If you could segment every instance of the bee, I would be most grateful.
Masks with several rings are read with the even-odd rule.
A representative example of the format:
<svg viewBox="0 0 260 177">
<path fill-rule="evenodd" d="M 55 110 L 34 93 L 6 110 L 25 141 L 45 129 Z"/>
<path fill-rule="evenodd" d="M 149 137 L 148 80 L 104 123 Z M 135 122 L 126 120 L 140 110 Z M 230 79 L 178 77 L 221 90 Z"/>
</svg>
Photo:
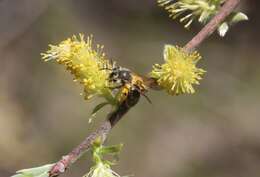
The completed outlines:
<svg viewBox="0 0 260 177">
<path fill-rule="evenodd" d="M 113 85 L 109 88 L 113 90 L 117 89 L 121 89 L 122 97 L 120 100 L 125 100 L 129 93 L 135 90 L 136 92 L 137 90 L 140 94 L 141 95 L 145 97 L 150 104 L 151 102 L 151 100 L 145 94 L 148 90 L 149 87 L 148 86 L 146 82 L 148 80 L 144 77 L 140 76 L 136 74 L 130 70 L 126 68 L 116 65 L 116 63 L 114 61 L 112 64 L 112 68 L 108 69 L 109 71 L 110 69 L 110 73 L 108 77 L 108 80 L 111 85 Z"/>
<path fill-rule="evenodd" d="M 128 94 L 124 100 L 122 100 L 122 101 L 116 110 L 111 113 L 108 118 L 112 126 L 116 124 L 115 123 L 121 119 L 123 115 L 127 113 L 131 108 L 137 104 L 140 98 L 140 92 L 138 90 L 132 89 L 130 90 L 129 90 Z"/>
</svg>

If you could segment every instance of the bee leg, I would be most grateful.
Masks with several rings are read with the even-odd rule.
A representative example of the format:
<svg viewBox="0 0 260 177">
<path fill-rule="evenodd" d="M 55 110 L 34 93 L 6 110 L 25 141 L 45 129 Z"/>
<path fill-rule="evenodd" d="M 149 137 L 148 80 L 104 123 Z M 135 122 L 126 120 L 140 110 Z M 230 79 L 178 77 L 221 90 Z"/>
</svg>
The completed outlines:
<svg viewBox="0 0 260 177">
<path fill-rule="evenodd" d="M 122 92 L 124 96 L 127 96 L 129 92 L 129 88 L 126 87 L 122 89 Z"/>
<path fill-rule="evenodd" d="M 144 93 L 140 92 L 141 95 L 144 96 L 149 103 L 152 104 L 152 102 L 150 98 L 146 95 Z"/>
<path fill-rule="evenodd" d="M 112 69 L 105 67 L 99 69 L 102 70 L 107 70 L 111 71 Z"/>
<path fill-rule="evenodd" d="M 117 86 L 113 86 L 109 87 L 111 86 L 105 87 L 107 88 L 112 89 L 110 90 L 119 89 L 124 86 L 122 85 L 124 84 L 122 84 Z"/>
<path fill-rule="evenodd" d="M 140 94 L 140 95 L 144 96 L 149 103 L 152 104 L 152 102 L 148 96 L 146 95 L 145 94 L 143 90 L 141 89 L 139 88 L 141 87 L 135 86 L 135 90 L 137 90 Z"/>
</svg>

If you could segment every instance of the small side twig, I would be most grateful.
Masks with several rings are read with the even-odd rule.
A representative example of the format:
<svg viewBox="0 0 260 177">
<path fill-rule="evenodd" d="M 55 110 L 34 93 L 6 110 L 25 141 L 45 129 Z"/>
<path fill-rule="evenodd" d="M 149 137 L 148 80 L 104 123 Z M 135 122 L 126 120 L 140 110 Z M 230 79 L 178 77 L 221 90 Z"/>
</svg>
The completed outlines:
<svg viewBox="0 0 260 177">
<path fill-rule="evenodd" d="M 83 142 L 76 147 L 67 155 L 62 157 L 62 159 L 56 163 L 50 171 L 49 174 L 50 177 L 58 176 L 63 173 L 64 173 L 66 169 L 70 166 L 81 156 L 88 150 L 90 149 L 91 145 L 96 138 L 100 137 L 104 142 L 109 132 L 118 121 L 138 102 L 140 97 L 139 93 L 131 93 L 128 97 L 119 107 L 119 108 L 110 114 L 108 116 L 105 122 L 94 132 L 87 136 Z M 227 0 L 216 16 L 211 19 L 209 23 L 183 47 L 187 52 L 191 52 L 196 48 L 209 36 L 215 31 L 220 23 L 233 11 L 235 7 L 239 4 L 240 0 Z"/>
<path fill-rule="evenodd" d="M 66 169 L 71 165 L 88 150 L 89 150 L 92 144 L 98 137 L 101 138 L 101 141 L 104 142 L 109 132 L 113 127 L 132 107 L 138 103 L 140 97 L 140 93 L 139 92 L 135 90 L 131 90 L 128 95 L 126 99 L 119 105 L 117 109 L 109 114 L 107 118 L 99 128 L 84 139 L 81 144 L 80 144 L 76 147 L 67 155 L 62 157 L 62 159 L 55 164 L 50 171 L 49 174 L 50 177 L 54 177 L 59 175 L 65 172 Z"/>
</svg>

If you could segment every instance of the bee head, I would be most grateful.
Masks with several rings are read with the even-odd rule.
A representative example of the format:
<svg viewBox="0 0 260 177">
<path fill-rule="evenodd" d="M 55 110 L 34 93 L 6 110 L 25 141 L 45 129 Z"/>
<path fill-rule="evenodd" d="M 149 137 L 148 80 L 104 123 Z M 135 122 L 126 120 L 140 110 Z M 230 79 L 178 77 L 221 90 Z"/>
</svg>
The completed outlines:
<svg viewBox="0 0 260 177">
<path fill-rule="evenodd" d="M 132 77 L 131 75 L 131 71 L 125 68 L 124 68 L 117 66 L 113 68 L 109 76 L 109 80 L 113 82 L 117 82 L 122 83 L 131 82 Z"/>
</svg>

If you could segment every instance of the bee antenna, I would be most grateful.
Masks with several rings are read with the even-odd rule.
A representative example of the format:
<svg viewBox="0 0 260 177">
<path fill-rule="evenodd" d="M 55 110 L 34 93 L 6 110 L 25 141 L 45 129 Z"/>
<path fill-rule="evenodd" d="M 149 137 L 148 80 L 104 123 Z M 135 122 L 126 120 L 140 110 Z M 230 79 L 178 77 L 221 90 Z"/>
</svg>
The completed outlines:
<svg viewBox="0 0 260 177">
<path fill-rule="evenodd" d="M 104 67 L 105 68 L 100 68 L 100 70 L 110 70 L 111 72 L 112 69 Z"/>
</svg>

